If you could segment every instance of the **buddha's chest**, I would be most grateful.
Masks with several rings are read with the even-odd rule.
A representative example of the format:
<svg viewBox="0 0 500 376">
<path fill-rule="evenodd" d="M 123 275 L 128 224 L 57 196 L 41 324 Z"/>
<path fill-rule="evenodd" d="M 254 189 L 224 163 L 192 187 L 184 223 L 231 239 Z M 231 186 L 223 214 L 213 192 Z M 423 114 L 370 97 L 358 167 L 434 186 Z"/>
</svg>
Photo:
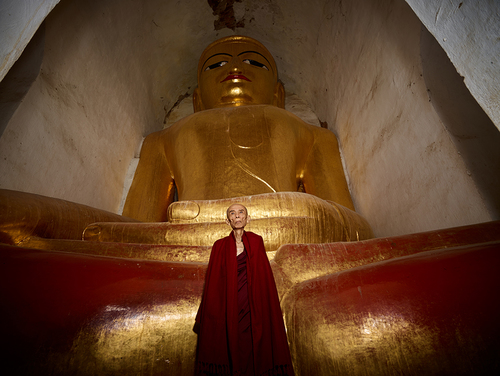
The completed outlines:
<svg viewBox="0 0 500 376">
<path fill-rule="evenodd" d="M 237 161 L 255 164 L 281 162 L 286 159 L 297 163 L 310 148 L 310 142 L 297 127 L 284 121 L 280 121 L 268 116 L 263 112 L 238 112 L 234 113 L 228 112 L 210 112 L 186 122 L 173 133 L 167 149 L 169 160 L 186 161 L 196 163 L 207 162 L 214 166 L 222 163 L 229 164 Z"/>
<path fill-rule="evenodd" d="M 234 116 L 224 112 L 214 116 L 203 116 L 186 123 L 175 132 L 166 150 L 176 181 L 189 182 L 189 188 L 183 184 L 182 190 L 191 191 L 193 185 L 201 184 L 205 187 L 197 187 L 196 190 L 203 189 L 205 198 L 207 190 L 215 190 L 208 197 L 213 197 L 224 191 L 223 197 L 235 196 L 242 194 L 253 194 L 284 190 L 295 190 L 296 179 L 310 149 L 310 142 L 307 137 L 301 137 L 301 132 L 291 124 L 278 121 L 261 113 L 246 114 L 249 116 Z"/>
</svg>

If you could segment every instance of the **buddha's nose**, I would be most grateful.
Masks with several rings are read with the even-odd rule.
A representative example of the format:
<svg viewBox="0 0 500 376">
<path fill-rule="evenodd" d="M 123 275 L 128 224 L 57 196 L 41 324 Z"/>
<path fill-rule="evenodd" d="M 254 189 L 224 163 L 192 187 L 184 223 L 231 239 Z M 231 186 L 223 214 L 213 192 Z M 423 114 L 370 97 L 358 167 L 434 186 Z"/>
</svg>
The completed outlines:
<svg viewBox="0 0 500 376">
<path fill-rule="evenodd" d="M 229 67 L 228 67 L 232 73 L 239 72 L 241 72 L 242 69 L 240 60 L 236 58 L 234 58 L 228 63 Z"/>
</svg>

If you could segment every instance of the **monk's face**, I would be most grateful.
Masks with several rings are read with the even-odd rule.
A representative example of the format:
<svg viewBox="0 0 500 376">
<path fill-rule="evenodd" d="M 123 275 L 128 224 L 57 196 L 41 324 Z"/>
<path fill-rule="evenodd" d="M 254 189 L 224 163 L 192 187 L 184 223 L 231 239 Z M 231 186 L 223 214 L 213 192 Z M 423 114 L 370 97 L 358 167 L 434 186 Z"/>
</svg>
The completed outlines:
<svg viewBox="0 0 500 376">
<path fill-rule="evenodd" d="M 275 63 L 269 52 L 259 42 L 255 43 L 249 38 L 229 39 L 222 42 L 213 44 L 205 50 L 200 59 L 198 75 L 198 92 L 201 110 L 222 107 L 261 104 L 277 105 L 275 94 L 277 88 L 277 75 Z"/>
<path fill-rule="evenodd" d="M 244 205 L 237 204 L 233 204 L 228 208 L 227 213 L 227 218 L 226 222 L 234 229 L 241 229 L 245 227 L 248 221 L 248 217 L 247 210 Z"/>
</svg>

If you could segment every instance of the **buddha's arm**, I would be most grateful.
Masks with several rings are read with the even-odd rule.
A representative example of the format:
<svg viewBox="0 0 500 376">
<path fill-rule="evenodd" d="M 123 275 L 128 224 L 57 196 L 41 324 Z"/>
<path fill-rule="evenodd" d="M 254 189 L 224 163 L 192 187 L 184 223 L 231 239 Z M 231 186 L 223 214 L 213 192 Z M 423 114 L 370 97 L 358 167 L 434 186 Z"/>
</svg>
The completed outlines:
<svg viewBox="0 0 500 376">
<path fill-rule="evenodd" d="M 88 225 L 94 222 L 130 222 L 134 220 L 116 214 L 84 205 L 63 200 L 29 193 L 7 190 L 0 190 L 0 243 L 17 245 L 33 237 L 52 239 L 62 239 L 81 240 L 83 231 Z"/>
<path fill-rule="evenodd" d="M 167 211 L 168 205 L 173 201 L 174 191 L 174 183 L 172 174 L 169 167 L 165 151 L 165 145 L 163 138 L 164 132 L 157 132 L 146 137 L 142 147 L 139 163 L 123 210 L 123 215 L 145 222 L 157 222 L 166 221 Z"/>
<path fill-rule="evenodd" d="M 330 130 L 319 128 L 314 128 L 314 143 L 307 159 L 302 179 L 305 191 L 316 196 L 326 200 L 331 200 L 348 208 L 354 210 L 354 208 L 344 173 L 336 136 Z"/>
</svg>

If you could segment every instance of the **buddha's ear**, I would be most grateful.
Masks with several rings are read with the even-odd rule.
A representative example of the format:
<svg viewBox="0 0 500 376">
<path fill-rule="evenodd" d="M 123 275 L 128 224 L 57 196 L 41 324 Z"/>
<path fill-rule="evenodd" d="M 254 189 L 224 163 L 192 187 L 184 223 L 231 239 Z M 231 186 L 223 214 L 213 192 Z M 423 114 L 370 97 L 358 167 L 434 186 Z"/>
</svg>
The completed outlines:
<svg viewBox="0 0 500 376">
<path fill-rule="evenodd" d="M 205 108 L 202 102 L 199 86 L 194 90 L 193 97 L 193 106 L 194 112 L 196 112 L 204 110 Z"/>
<path fill-rule="evenodd" d="M 274 105 L 280 108 L 285 108 L 285 92 L 283 84 L 279 81 L 275 84 L 275 89 L 273 101 L 273 105 Z"/>
</svg>

